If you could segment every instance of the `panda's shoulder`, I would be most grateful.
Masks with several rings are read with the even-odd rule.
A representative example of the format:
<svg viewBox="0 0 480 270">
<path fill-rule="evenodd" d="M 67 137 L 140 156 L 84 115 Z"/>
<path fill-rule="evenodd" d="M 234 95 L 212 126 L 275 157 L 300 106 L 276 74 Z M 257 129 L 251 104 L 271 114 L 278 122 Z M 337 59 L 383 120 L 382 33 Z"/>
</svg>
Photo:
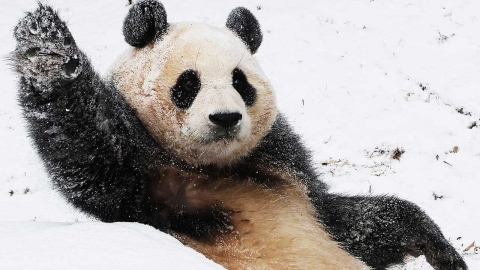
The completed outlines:
<svg viewBox="0 0 480 270">
<path fill-rule="evenodd" d="M 298 173 L 303 174 L 305 178 L 311 181 L 317 180 L 318 176 L 314 168 L 311 156 L 311 153 L 307 148 L 301 138 L 290 125 L 287 118 L 282 113 L 278 113 L 275 121 L 270 130 L 255 149 L 251 152 L 251 157 L 259 160 L 263 160 L 284 166 Z"/>
</svg>

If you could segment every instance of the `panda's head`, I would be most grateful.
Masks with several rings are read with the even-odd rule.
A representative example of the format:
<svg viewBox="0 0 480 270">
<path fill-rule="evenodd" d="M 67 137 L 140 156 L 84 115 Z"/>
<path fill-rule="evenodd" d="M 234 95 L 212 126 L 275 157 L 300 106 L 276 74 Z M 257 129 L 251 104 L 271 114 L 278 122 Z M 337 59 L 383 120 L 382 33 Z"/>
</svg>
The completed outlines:
<svg viewBox="0 0 480 270">
<path fill-rule="evenodd" d="M 124 35 L 127 42 L 134 47 L 118 59 L 112 70 L 114 82 L 147 128 L 161 144 L 164 148 L 180 159 L 194 165 L 213 165 L 222 166 L 234 163 L 246 155 L 256 146 L 269 130 L 276 117 L 276 104 L 271 85 L 253 56 L 262 41 L 262 36 L 258 22 L 250 12 L 244 8 L 236 8 L 229 15 L 225 27 L 220 28 L 197 23 L 187 23 L 167 24 L 165 11 L 161 3 L 154 0 L 139 1 L 132 6 L 124 22 Z"/>
</svg>

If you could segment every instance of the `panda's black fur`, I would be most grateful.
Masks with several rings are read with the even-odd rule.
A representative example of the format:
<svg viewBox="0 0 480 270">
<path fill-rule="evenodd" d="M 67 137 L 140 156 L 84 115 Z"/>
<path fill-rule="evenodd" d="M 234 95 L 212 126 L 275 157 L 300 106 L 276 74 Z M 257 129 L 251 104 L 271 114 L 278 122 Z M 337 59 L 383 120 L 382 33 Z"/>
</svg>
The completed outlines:
<svg viewBox="0 0 480 270">
<path fill-rule="evenodd" d="M 182 208 L 182 185 L 173 194 L 174 200 L 156 200 L 149 190 L 150 171 L 166 164 L 174 164 L 186 172 L 202 172 L 206 174 L 218 174 L 241 178 L 258 172 L 258 161 L 289 168 L 297 173 L 300 180 L 307 188 L 307 194 L 316 210 L 318 218 L 335 240 L 351 254 L 358 257 L 375 269 L 384 269 L 390 264 L 402 262 L 406 254 L 424 254 L 431 265 L 436 269 L 468 269 L 461 257 L 443 236 L 440 230 L 424 212 L 412 203 L 390 196 L 346 196 L 328 193 L 328 186 L 321 181 L 312 164 L 310 153 L 302 143 L 300 138 L 290 127 L 284 116 L 279 114 L 269 132 L 249 155 L 233 165 L 219 169 L 214 166 L 194 167 L 168 153 L 150 134 L 125 99 L 111 82 L 105 82 L 94 70 L 88 58 L 78 48 L 66 25 L 49 6 L 40 5 L 38 9 L 20 20 L 14 31 L 17 46 L 11 57 L 12 63 L 19 76 L 19 101 L 28 124 L 29 133 L 55 185 L 68 200 L 78 208 L 106 222 L 125 221 L 146 223 L 164 231 L 174 230 L 199 238 L 208 238 L 229 225 L 229 210 L 214 206 L 190 212 Z M 143 47 L 155 40 L 161 39 L 169 27 L 163 5 L 154 0 L 145 0 L 134 4 L 126 18 L 123 31 L 127 42 L 134 47 Z M 227 26 L 243 40 L 252 53 L 257 50 L 262 40 L 259 24 L 250 12 L 243 8 L 236 8 L 227 21 Z"/>
</svg>

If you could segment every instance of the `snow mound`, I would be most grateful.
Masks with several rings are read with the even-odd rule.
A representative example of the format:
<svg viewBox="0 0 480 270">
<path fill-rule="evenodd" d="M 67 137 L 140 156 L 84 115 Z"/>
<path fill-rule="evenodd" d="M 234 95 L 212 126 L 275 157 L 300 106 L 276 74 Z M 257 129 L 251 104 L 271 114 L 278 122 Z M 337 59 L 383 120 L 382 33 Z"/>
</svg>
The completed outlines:
<svg viewBox="0 0 480 270">
<path fill-rule="evenodd" d="M 1 222 L 0 227 L 0 238 L 2 243 L 0 249 L 2 269 L 18 270 L 31 269 L 47 269 L 51 270 L 60 269 L 80 270 L 89 269 L 114 269 L 118 270 L 127 269 L 220 269 L 224 268 L 207 259 L 201 254 L 183 245 L 176 239 L 149 226 L 136 223 L 115 223 L 111 224 L 95 222 L 83 223 L 30 222 Z"/>
</svg>

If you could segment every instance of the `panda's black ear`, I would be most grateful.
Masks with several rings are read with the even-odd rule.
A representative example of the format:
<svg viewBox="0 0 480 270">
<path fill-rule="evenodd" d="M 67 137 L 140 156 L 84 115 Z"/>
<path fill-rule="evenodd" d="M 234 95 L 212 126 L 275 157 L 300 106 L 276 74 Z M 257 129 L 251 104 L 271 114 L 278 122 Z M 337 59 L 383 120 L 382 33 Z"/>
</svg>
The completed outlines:
<svg viewBox="0 0 480 270">
<path fill-rule="evenodd" d="M 143 47 L 152 41 L 160 38 L 168 29 L 167 16 L 164 8 L 162 4 L 155 0 L 140 0 L 131 7 L 124 21 L 123 32 L 126 42 L 132 46 L 137 47 Z"/>
<path fill-rule="evenodd" d="M 263 38 L 259 23 L 253 14 L 247 9 L 243 7 L 238 7 L 233 9 L 229 15 L 226 23 L 226 27 L 233 31 L 236 35 L 242 39 L 242 40 L 247 46 L 253 55 L 257 50 L 261 43 Z"/>
</svg>

